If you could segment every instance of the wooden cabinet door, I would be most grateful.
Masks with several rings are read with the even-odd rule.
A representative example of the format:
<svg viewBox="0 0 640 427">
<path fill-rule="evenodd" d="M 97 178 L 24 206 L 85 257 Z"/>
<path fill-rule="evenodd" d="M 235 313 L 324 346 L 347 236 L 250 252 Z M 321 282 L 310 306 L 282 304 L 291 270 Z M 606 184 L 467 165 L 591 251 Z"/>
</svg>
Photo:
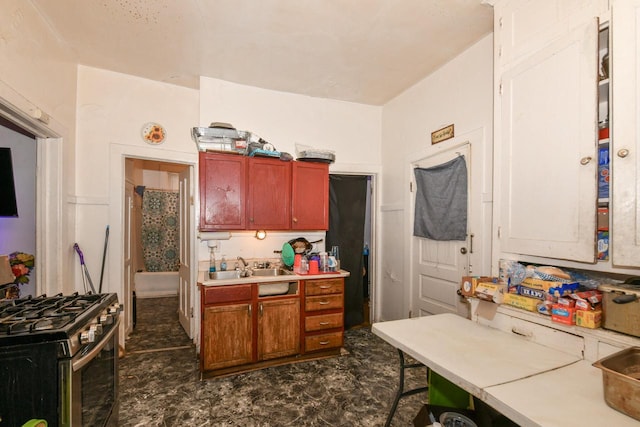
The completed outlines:
<svg viewBox="0 0 640 427">
<path fill-rule="evenodd" d="M 300 347 L 300 298 L 289 298 L 287 299 L 267 300 L 258 302 L 258 360 L 265 360 L 292 355 L 299 353 Z"/>
<path fill-rule="evenodd" d="M 289 229 L 290 213 L 291 162 L 284 162 L 276 159 L 260 158 L 253 158 L 249 161 L 247 198 L 248 229 L 281 230 Z"/>
<path fill-rule="evenodd" d="M 329 221 L 329 180 L 328 165 L 323 163 L 305 162 L 295 161 L 292 165 L 292 206 L 291 229 L 296 230 L 327 230 Z"/>
<path fill-rule="evenodd" d="M 246 157 L 236 155 L 209 153 L 201 152 L 199 158 L 200 211 L 200 230 L 237 230 L 246 228 L 245 213 Z"/>
<path fill-rule="evenodd" d="M 640 46 L 640 1 L 636 0 L 614 1 L 612 8 L 612 75 L 612 97 L 613 101 L 612 140 L 610 155 L 612 174 L 612 206 L 611 255 L 613 266 L 640 267 L 640 131 L 638 127 L 638 118 L 640 107 L 638 91 L 640 87 L 640 58 L 637 53 Z"/>
<path fill-rule="evenodd" d="M 597 53 L 598 27 L 595 19 L 590 22 L 553 41 L 501 74 L 496 101 L 500 115 L 496 124 L 496 185 L 500 200 L 496 201 L 499 230 L 499 248 L 501 252 L 594 263 L 596 259 L 596 219 L 595 210 L 597 195 L 597 90 L 598 74 Z"/>
<path fill-rule="evenodd" d="M 202 322 L 202 340 L 201 347 L 202 367 L 204 371 L 251 363 L 253 354 L 252 337 L 253 326 L 251 302 L 241 304 L 205 307 Z"/>
</svg>

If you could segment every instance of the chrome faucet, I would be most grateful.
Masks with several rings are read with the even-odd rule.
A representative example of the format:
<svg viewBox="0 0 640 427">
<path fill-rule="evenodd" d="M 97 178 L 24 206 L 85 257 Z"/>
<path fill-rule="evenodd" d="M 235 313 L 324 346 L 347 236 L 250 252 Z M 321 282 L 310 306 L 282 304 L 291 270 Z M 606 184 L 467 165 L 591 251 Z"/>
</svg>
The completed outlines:
<svg viewBox="0 0 640 427">
<path fill-rule="evenodd" d="M 245 268 L 249 265 L 248 264 L 244 259 L 243 257 L 239 256 L 236 258 L 241 261 L 242 261 L 243 264 L 243 268 Z"/>
</svg>

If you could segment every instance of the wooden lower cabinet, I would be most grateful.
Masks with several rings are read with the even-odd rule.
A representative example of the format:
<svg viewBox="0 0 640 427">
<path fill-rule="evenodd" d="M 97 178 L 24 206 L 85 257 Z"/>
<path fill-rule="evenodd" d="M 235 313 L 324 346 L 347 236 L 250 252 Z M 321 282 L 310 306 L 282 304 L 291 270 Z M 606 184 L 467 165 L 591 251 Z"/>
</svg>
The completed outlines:
<svg viewBox="0 0 640 427">
<path fill-rule="evenodd" d="M 300 310 L 300 298 L 292 298 L 272 300 L 258 301 L 258 360 L 266 360 L 298 354 L 300 349 L 300 330 L 299 326 Z"/>
<path fill-rule="evenodd" d="M 304 319 L 303 323 L 304 337 L 303 344 L 305 353 L 310 353 L 338 349 L 343 346 L 344 324 L 344 278 L 335 278 L 317 279 L 304 281 Z"/>
<path fill-rule="evenodd" d="M 251 363 L 253 358 L 252 345 L 253 327 L 252 323 L 251 302 L 246 303 L 218 306 L 205 307 L 202 320 L 202 337 L 201 346 L 202 366 L 203 370 L 210 370 Z"/>
<path fill-rule="evenodd" d="M 343 345 L 344 319 L 344 278 L 334 278 L 307 280 L 290 287 L 289 293 L 275 296 L 260 296 L 258 283 L 220 286 L 200 286 L 201 296 L 201 330 L 200 367 L 203 377 L 223 375 L 307 359 L 337 355 Z"/>
</svg>

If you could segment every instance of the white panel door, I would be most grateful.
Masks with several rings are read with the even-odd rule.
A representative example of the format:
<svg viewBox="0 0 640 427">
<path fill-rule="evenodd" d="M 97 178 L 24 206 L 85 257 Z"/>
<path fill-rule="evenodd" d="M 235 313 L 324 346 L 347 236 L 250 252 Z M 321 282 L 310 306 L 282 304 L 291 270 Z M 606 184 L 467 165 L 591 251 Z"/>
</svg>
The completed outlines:
<svg viewBox="0 0 640 427">
<path fill-rule="evenodd" d="M 500 184 L 500 217 L 499 228 L 501 248 L 503 252 L 594 263 L 596 258 L 597 132 L 597 58 L 598 24 L 595 20 L 574 30 L 566 36 L 551 43 L 504 73 L 501 80 L 501 140 L 497 141 L 500 159 L 498 175 Z"/>
<path fill-rule="evenodd" d="M 640 156 L 638 152 L 640 148 L 640 112 L 638 102 L 640 98 L 640 0 L 635 0 L 614 1 L 612 8 L 612 67 L 612 95 L 613 105 L 612 128 L 612 148 L 610 152 L 612 175 L 612 206 L 611 255 L 614 266 L 640 267 Z"/>
<path fill-rule="evenodd" d="M 469 255 L 466 241 L 438 241 L 412 236 L 411 241 L 412 260 L 411 264 L 412 296 L 412 316 L 419 316 L 444 313 L 456 313 L 464 311 L 458 307 L 459 299 L 457 293 L 461 277 L 467 275 L 469 264 Z M 445 163 L 460 155 L 464 156 L 466 161 L 468 174 L 471 168 L 469 142 L 428 157 L 413 163 L 414 167 L 427 168 Z M 471 180 L 468 175 L 468 200 L 471 198 Z M 415 191 L 411 206 L 411 213 L 415 208 Z M 415 189 L 415 181 L 412 177 L 413 186 Z"/>
<path fill-rule="evenodd" d="M 133 222 L 134 204 L 134 190 L 133 185 L 128 181 L 125 185 L 124 211 L 123 238 L 124 245 L 123 252 L 123 281 L 124 279 L 123 288 L 125 305 L 124 314 L 124 319 L 125 337 L 133 331 L 133 312 L 132 308 L 133 294 L 132 284 L 134 279 L 134 274 L 132 266 L 132 233 L 131 233 Z"/>
<path fill-rule="evenodd" d="M 180 228 L 180 236 L 179 286 L 179 303 L 178 314 L 180 323 L 189 337 L 193 338 L 194 325 L 193 308 L 193 300 L 192 289 L 195 285 L 195 281 L 191 276 L 191 266 L 192 250 L 191 246 L 194 234 L 194 230 L 192 230 L 192 202 L 190 173 L 193 167 L 186 167 L 180 174 L 179 181 L 179 206 Z"/>
</svg>

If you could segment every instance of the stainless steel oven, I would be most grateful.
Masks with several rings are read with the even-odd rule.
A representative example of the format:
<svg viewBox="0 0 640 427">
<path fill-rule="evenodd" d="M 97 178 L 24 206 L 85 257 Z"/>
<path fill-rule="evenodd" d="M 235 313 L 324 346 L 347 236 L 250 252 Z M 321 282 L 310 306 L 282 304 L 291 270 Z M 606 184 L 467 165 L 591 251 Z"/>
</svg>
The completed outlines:
<svg viewBox="0 0 640 427">
<path fill-rule="evenodd" d="M 120 310 L 116 294 L 75 294 L 70 296 L 40 297 L 9 301 L 0 299 L 0 384 L 7 384 L 6 393 L 9 398 L 0 399 L 0 427 L 21 425 L 31 419 L 45 419 L 49 426 L 75 427 L 80 426 L 116 426 L 118 421 L 118 349 Z"/>
<path fill-rule="evenodd" d="M 71 359 L 64 360 L 59 363 L 60 385 L 60 426 L 117 426 L 118 416 L 118 334 L 120 319 L 116 323 L 97 345 L 84 354 L 78 354 Z"/>
</svg>

